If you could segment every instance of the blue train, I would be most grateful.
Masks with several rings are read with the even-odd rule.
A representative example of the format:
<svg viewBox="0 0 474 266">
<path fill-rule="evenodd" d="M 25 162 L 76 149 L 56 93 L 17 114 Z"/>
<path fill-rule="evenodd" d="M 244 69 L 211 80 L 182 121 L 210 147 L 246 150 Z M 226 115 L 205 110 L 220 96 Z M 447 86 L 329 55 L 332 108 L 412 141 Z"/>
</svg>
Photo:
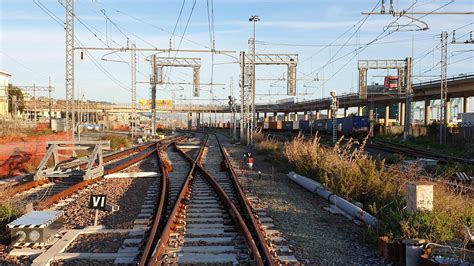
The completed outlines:
<svg viewBox="0 0 474 266">
<path fill-rule="evenodd" d="M 296 131 L 311 132 L 309 131 L 324 133 L 332 133 L 333 127 L 333 119 L 320 119 L 312 121 L 304 120 L 300 120 L 299 122 L 289 121 L 283 121 L 281 127 L 276 127 L 272 126 L 268 123 L 258 123 L 264 130 L 279 131 Z M 351 135 L 360 135 L 367 134 L 370 128 L 370 124 L 368 116 L 347 116 L 349 117 L 338 118 L 336 120 L 338 132 L 348 136 Z"/>
</svg>

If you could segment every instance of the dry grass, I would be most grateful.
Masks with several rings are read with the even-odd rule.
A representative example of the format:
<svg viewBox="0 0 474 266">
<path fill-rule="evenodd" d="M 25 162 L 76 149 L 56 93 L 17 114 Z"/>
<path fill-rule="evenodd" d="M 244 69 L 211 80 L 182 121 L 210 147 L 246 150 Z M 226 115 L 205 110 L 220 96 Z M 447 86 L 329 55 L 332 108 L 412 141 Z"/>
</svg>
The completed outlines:
<svg viewBox="0 0 474 266">
<path fill-rule="evenodd" d="M 21 200 L 14 196 L 13 190 L 10 188 L 2 188 L 2 190 L 0 193 L 0 199 L 2 199 L 0 202 L 0 244 L 5 244 L 8 239 L 6 232 L 6 226 L 7 224 L 20 216 L 25 213 L 25 203 L 21 201 Z"/>
<path fill-rule="evenodd" d="M 430 212 L 408 213 L 405 209 L 404 193 L 407 182 L 418 180 L 423 175 L 422 169 L 413 167 L 406 171 L 400 164 L 387 166 L 384 161 L 377 161 L 365 152 L 364 148 L 365 142 L 359 143 L 350 139 L 344 142 L 340 139 L 334 147 L 325 147 L 321 145 L 319 136 L 311 140 L 306 140 L 300 136 L 283 146 L 283 155 L 294 167 L 296 171 L 320 182 L 337 194 L 347 199 L 360 202 L 364 205 L 366 210 L 377 216 L 381 222 L 377 233 L 389 235 L 394 239 L 419 237 L 438 242 L 445 242 L 455 239 L 463 239 L 465 226 L 472 228 L 474 224 L 474 201 L 468 196 L 459 194 L 445 185 L 435 184 L 434 210 Z"/>
<path fill-rule="evenodd" d="M 104 140 L 108 140 L 110 141 L 110 145 L 112 150 L 116 150 L 122 147 L 124 148 L 128 148 L 132 146 L 133 144 L 130 138 L 129 138 L 125 136 L 122 136 L 110 134 L 105 136 L 104 136 L 100 139 Z"/>
<path fill-rule="evenodd" d="M 281 147 L 281 143 L 275 140 L 266 138 L 263 133 L 259 132 L 254 132 L 254 140 L 256 143 L 255 147 L 259 154 L 268 154 L 276 151 L 280 149 Z"/>
</svg>

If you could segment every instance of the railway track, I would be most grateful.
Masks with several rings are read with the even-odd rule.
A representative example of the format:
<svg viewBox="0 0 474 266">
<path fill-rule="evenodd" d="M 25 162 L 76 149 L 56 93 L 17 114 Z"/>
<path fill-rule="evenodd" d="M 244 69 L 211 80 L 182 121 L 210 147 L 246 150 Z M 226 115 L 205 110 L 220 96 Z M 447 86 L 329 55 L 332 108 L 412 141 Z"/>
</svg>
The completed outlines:
<svg viewBox="0 0 474 266">
<path fill-rule="evenodd" d="M 442 163 L 460 163 L 474 165 L 474 160 L 446 155 L 427 150 L 414 148 L 396 144 L 386 141 L 377 140 L 373 140 L 366 144 L 366 148 L 370 148 L 383 151 L 400 154 L 416 158 L 425 158 L 437 160 Z"/>
<path fill-rule="evenodd" d="M 143 198 L 141 209 L 134 205 L 133 214 L 111 214 L 110 217 L 102 215 L 103 222 L 109 224 L 112 218 L 121 217 L 119 222 L 111 223 L 112 228 L 105 230 L 102 236 L 113 238 L 113 232 L 134 232 L 140 235 L 131 234 L 125 237 L 122 245 L 115 255 L 115 263 L 138 263 L 142 265 L 173 264 L 224 265 L 236 264 L 255 265 L 298 264 L 295 256 L 284 256 L 285 248 L 278 245 L 273 239 L 281 234 L 276 230 L 260 208 L 254 208 L 250 198 L 239 184 L 239 178 L 232 167 L 235 161 L 231 162 L 223 147 L 215 135 L 198 134 L 198 138 L 184 140 L 184 136 L 151 146 L 131 155 L 110 160 L 106 167 L 106 173 L 119 171 L 131 166 L 153 154 L 153 167 L 148 169 L 156 168 L 156 157 L 162 174 L 162 178 L 157 178 L 152 182 L 146 181 L 147 186 Z M 91 217 L 76 217 L 78 210 L 86 208 L 81 203 L 71 206 L 70 202 L 84 201 L 88 193 L 85 189 L 78 193 L 64 191 L 77 190 L 79 185 L 92 191 L 100 190 L 103 186 L 112 187 L 113 183 L 128 180 L 98 179 L 96 183 L 90 180 L 68 183 L 63 190 L 45 200 L 35 204 L 36 209 L 65 210 L 65 217 L 74 222 L 68 222 L 68 228 L 75 229 L 75 223 L 88 224 Z M 83 250 L 88 245 L 86 238 L 78 239 L 73 246 Z M 74 251 L 66 251 L 52 256 L 48 260 L 66 258 Z M 114 202 L 125 196 L 122 184 L 122 191 L 115 194 Z M 135 248 L 137 253 L 131 257 L 127 250 Z M 90 240 L 99 237 L 99 232 L 95 235 L 90 235 Z M 83 263 L 99 262 L 92 259 Z M 121 207 L 128 208 L 123 202 Z M 121 226 L 128 223 L 128 227 Z M 64 243 L 59 240 L 58 245 Z"/>
<path fill-rule="evenodd" d="M 49 179 L 33 181 L 16 186 L 12 188 L 12 194 L 20 198 L 23 203 L 27 205 L 32 205 L 37 210 L 42 210 L 47 208 L 53 204 L 72 195 L 77 191 L 94 183 L 101 179 L 100 177 L 95 179 L 83 180 L 82 176 L 74 176 L 66 178 L 58 178 L 50 180 Z M 113 153 L 104 157 L 104 175 L 111 174 L 122 170 L 146 158 L 157 151 L 158 147 L 164 144 L 161 142 L 152 142 L 122 151 Z M 84 163 L 75 163 L 67 165 L 69 167 L 83 167 Z M 174 140 L 175 139 L 165 142 L 168 143 Z"/>
<path fill-rule="evenodd" d="M 216 136 L 200 134 L 201 140 L 200 145 L 196 145 L 193 152 L 186 152 L 186 143 L 174 143 L 173 147 L 166 148 L 166 160 L 162 152 L 160 156 L 161 166 L 163 173 L 161 201 L 157 203 L 157 209 L 144 250 L 140 259 L 140 265 L 173 264 L 223 265 L 238 264 L 273 265 L 279 260 L 284 263 L 297 263 L 296 259 L 284 261 L 286 257 L 277 257 L 276 253 L 270 251 L 271 243 L 264 235 L 262 224 L 251 208 L 247 198 L 239 184 L 232 166 Z M 165 166 L 164 160 L 171 161 L 173 170 Z M 165 204 L 162 199 L 167 199 Z"/>
</svg>

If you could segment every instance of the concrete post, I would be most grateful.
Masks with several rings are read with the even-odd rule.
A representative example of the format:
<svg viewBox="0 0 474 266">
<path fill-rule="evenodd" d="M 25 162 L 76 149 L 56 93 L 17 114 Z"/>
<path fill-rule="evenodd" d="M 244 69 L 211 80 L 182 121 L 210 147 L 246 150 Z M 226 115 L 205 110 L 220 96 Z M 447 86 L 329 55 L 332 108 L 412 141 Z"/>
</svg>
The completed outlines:
<svg viewBox="0 0 474 266">
<path fill-rule="evenodd" d="M 446 111 L 445 118 L 445 125 L 448 125 L 451 119 L 451 103 L 449 97 L 446 102 L 446 108 L 445 113 Z"/>
<path fill-rule="evenodd" d="M 463 100 L 463 113 L 466 113 L 470 111 L 470 100 L 469 102 L 470 98 L 468 97 L 464 97 Z"/>
<path fill-rule="evenodd" d="M 320 118 L 320 110 L 316 110 L 316 115 L 315 113 L 316 117 L 316 120 L 319 120 Z"/>
<path fill-rule="evenodd" d="M 425 99 L 425 107 L 424 124 L 425 126 L 429 125 L 431 121 L 431 100 L 429 99 Z"/>
<path fill-rule="evenodd" d="M 331 109 L 327 109 L 327 119 L 330 119 L 331 117 Z"/>
<path fill-rule="evenodd" d="M 371 121 L 375 120 L 374 111 L 372 107 L 370 106 L 371 107 L 367 107 L 369 108 L 368 115 L 370 121 Z"/>
<path fill-rule="evenodd" d="M 196 128 L 199 129 L 200 129 L 200 123 L 201 117 L 201 113 L 197 113 L 196 116 Z"/>
<path fill-rule="evenodd" d="M 390 105 L 388 104 L 385 105 L 384 121 L 384 126 L 385 128 L 388 127 L 389 118 L 390 110 Z"/>
<path fill-rule="evenodd" d="M 399 112 L 400 120 L 400 122 L 399 120 L 401 126 L 404 126 L 405 124 L 405 103 L 403 102 L 401 102 L 399 106 L 400 106 Z"/>
<path fill-rule="evenodd" d="M 308 112 L 306 111 L 304 111 L 304 119 L 305 121 L 309 120 Z"/>
<path fill-rule="evenodd" d="M 190 131 L 192 128 L 192 113 L 190 113 L 192 112 L 188 113 L 188 130 Z"/>
</svg>

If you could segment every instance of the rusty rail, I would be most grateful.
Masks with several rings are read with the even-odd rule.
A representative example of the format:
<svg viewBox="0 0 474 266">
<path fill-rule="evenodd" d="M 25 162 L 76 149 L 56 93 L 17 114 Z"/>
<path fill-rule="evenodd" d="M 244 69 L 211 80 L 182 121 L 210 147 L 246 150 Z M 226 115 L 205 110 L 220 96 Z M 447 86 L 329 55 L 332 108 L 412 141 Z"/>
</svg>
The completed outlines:
<svg viewBox="0 0 474 266">
<path fill-rule="evenodd" d="M 96 182 L 102 178 L 94 178 L 96 179 L 91 179 L 80 182 L 75 185 L 56 194 L 55 194 L 48 198 L 42 201 L 37 202 L 34 207 L 35 210 L 43 210 L 47 208 L 58 201 L 64 199 L 68 197 L 72 194 L 81 189 L 90 185 L 91 184 Z"/>
<path fill-rule="evenodd" d="M 197 166 L 197 170 L 204 176 L 214 189 L 226 207 L 227 207 L 232 218 L 236 223 L 237 226 L 244 237 L 250 250 L 257 265 L 265 265 L 260 255 L 260 253 L 250 231 L 247 226 L 242 216 L 237 209 L 224 190 L 220 185 L 204 168 L 199 161 L 200 157 L 194 160 L 182 150 L 177 147 L 175 148 L 189 161 Z M 203 146 L 204 148 L 207 143 L 207 139 Z"/>
<path fill-rule="evenodd" d="M 68 197 L 77 191 L 94 183 L 102 178 L 96 178 L 82 181 L 73 186 L 53 195 L 46 199 L 42 201 L 37 202 L 35 205 L 35 210 L 42 210 L 47 208 L 53 204 L 63 199 Z M 136 156 L 130 160 L 127 160 L 120 164 L 118 164 L 108 169 L 104 169 L 104 174 L 109 174 L 117 172 L 126 168 L 144 159 L 152 154 L 158 149 L 156 147 L 149 152 L 144 152 L 142 155 Z M 157 147 L 162 143 L 154 143 Z"/>
<path fill-rule="evenodd" d="M 123 156 L 130 154 L 134 152 L 141 152 L 156 143 L 148 143 L 150 144 L 146 144 L 135 147 L 130 148 L 104 157 L 104 163 L 106 163 L 116 159 Z M 14 194 L 14 195 L 31 189 L 45 184 L 51 182 L 49 179 L 41 179 L 43 180 L 31 181 L 16 185 L 11 188 L 11 193 Z M 87 163 L 85 162 L 74 167 L 80 166 L 79 167 L 83 168 L 85 167 Z"/>
<path fill-rule="evenodd" d="M 166 201 L 168 184 L 169 179 L 168 172 L 165 168 L 160 153 L 161 151 L 167 149 L 172 143 L 176 143 L 174 141 L 163 145 L 162 147 L 156 150 L 158 158 L 158 161 L 162 175 L 161 189 L 160 196 L 157 209 L 155 213 L 149 236 L 147 241 L 139 263 L 140 266 L 144 266 L 148 260 L 151 254 L 150 253 L 153 244 L 159 227 L 163 212 Z"/>
<path fill-rule="evenodd" d="M 228 166 L 227 169 L 231 177 L 231 179 L 236 189 L 237 194 L 240 205 L 243 206 L 243 210 L 250 221 L 249 226 L 256 235 L 257 240 L 260 253 L 263 255 L 263 260 L 266 265 L 275 265 L 273 257 L 268 247 L 267 242 L 262 232 L 262 229 L 257 219 L 251 209 L 250 205 L 240 184 L 238 177 L 224 148 L 222 144 L 216 134 L 214 134 L 219 145 L 220 150 L 225 162 Z"/>
<path fill-rule="evenodd" d="M 148 263 L 142 262 L 148 265 L 155 265 L 159 264 L 158 262 L 162 256 L 165 247 L 168 242 L 171 231 L 175 225 L 176 216 L 179 209 L 183 203 L 186 195 L 191 191 L 190 186 L 193 179 L 196 168 L 196 163 L 192 163 L 192 166 L 188 173 L 187 177 L 177 198 L 176 203 L 171 212 L 164 228 L 161 233 L 161 236 L 158 241 L 154 248 L 153 253 Z M 206 139 L 198 152 L 197 159 L 201 158 L 205 145 L 207 142 L 207 136 Z"/>
</svg>

